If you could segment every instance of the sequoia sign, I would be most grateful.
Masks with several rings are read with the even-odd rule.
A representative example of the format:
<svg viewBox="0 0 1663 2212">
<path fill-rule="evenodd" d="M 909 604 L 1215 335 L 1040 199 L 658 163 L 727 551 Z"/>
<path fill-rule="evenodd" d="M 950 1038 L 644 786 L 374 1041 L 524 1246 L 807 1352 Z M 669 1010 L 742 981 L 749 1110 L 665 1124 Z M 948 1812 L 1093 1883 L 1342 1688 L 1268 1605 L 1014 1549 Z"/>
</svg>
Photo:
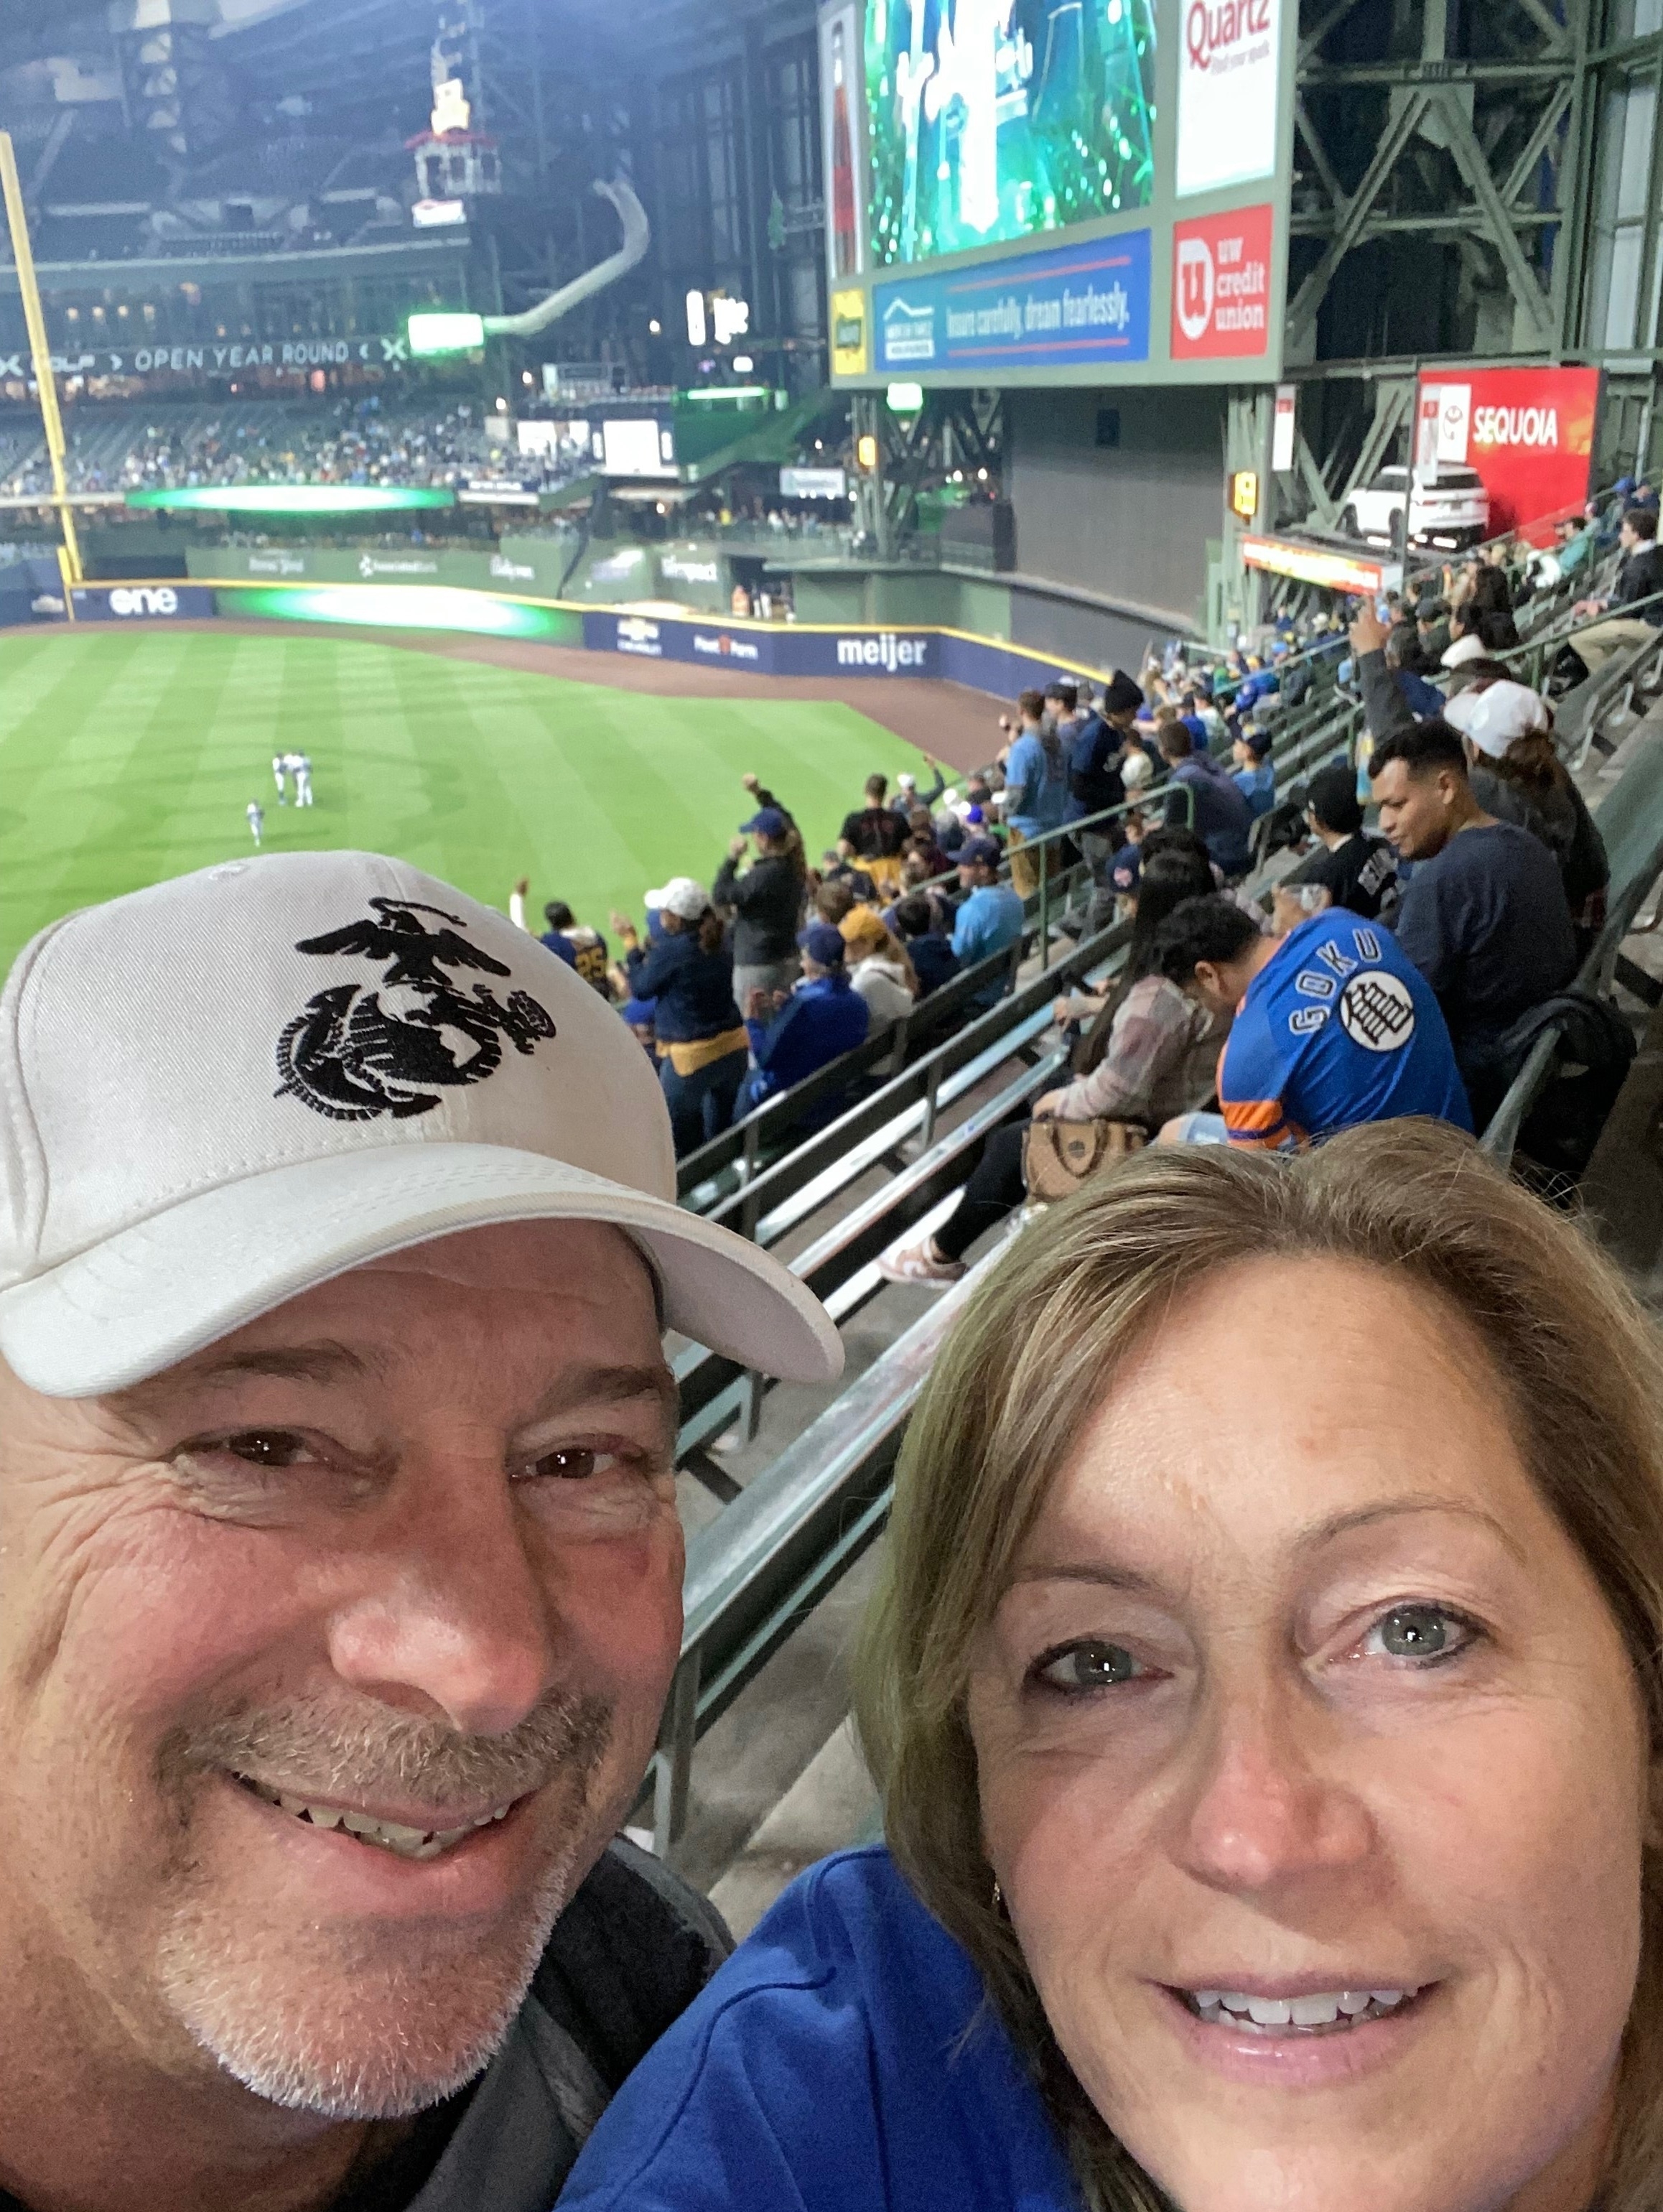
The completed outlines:
<svg viewBox="0 0 1663 2212">
<path fill-rule="evenodd" d="M 1420 378 L 1416 458 L 1417 472 L 1425 473 L 1435 464 L 1471 467 L 1478 474 L 1490 495 L 1491 526 L 1496 533 L 1531 526 L 1578 507 L 1587 497 L 1601 374 L 1596 368 L 1517 368 L 1472 370 L 1456 380 L 1447 373 L 1427 372 Z"/>
</svg>

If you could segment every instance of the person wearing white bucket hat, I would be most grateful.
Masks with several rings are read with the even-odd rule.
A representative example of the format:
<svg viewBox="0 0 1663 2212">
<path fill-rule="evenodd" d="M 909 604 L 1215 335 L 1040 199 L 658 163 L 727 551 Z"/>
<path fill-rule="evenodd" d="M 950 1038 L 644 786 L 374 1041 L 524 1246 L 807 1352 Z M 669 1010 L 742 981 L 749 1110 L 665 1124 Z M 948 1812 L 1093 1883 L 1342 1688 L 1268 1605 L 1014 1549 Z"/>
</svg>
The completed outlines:
<svg viewBox="0 0 1663 2212">
<path fill-rule="evenodd" d="M 674 1389 L 659 1344 L 667 1326 L 751 1366 L 798 1380 L 834 1378 L 842 1357 L 829 1317 L 766 1255 L 679 1209 L 665 1103 L 634 1041 L 578 976 L 499 915 L 396 860 L 313 853 L 216 867 L 70 916 L 17 960 L 0 1006 L 0 1709 L 9 1752 L 0 1814 L 8 1869 L 0 1912 L 0 2204 L 198 2212 L 542 2212 L 623 2074 L 696 1991 L 725 1946 L 719 1923 L 662 1869 L 614 1837 L 644 1772 L 679 1646 L 682 1543 L 673 1492 Z"/>
</svg>

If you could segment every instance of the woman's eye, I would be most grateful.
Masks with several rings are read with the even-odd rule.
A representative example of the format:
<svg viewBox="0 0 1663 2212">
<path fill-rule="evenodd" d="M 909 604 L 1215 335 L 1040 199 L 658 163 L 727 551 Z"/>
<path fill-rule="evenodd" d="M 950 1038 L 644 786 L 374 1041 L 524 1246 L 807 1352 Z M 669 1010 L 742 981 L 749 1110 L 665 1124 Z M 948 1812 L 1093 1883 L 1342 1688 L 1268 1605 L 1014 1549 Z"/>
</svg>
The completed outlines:
<svg viewBox="0 0 1663 2212">
<path fill-rule="evenodd" d="M 1379 1620 L 1363 1639 L 1363 1655 L 1426 1663 L 1453 1657 L 1472 1642 L 1474 1632 L 1462 1618 L 1437 1605 L 1415 1604 L 1395 1607 Z"/>
<path fill-rule="evenodd" d="M 1148 1671 L 1126 1648 L 1112 1643 L 1089 1639 L 1072 1643 L 1041 1658 L 1034 1671 L 1035 1679 L 1050 1687 L 1073 1694 L 1116 1686 L 1144 1675 Z"/>
</svg>

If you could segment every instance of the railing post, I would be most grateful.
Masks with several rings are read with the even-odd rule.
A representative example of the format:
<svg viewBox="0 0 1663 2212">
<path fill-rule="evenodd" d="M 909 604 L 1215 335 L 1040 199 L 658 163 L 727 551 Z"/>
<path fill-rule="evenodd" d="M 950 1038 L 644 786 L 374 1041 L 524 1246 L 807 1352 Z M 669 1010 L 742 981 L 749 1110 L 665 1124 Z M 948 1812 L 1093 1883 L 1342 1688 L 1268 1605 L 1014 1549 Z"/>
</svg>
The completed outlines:
<svg viewBox="0 0 1663 2212">
<path fill-rule="evenodd" d="M 924 1102 L 924 1114 L 921 1132 L 921 1146 L 926 1149 L 932 1143 L 935 1133 L 938 1110 L 938 1099 L 941 1067 L 939 1056 L 932 1056 L 928 1066 Z"/>
<path fill-rule="evenodd" d="M 653 1850 L 666 1863 L 685 1828 L 692 1758 L 695 1746 L 701 1664 L 697 1650 L 683 1656 L 674 1674 L 662 1720 L 655 1759 Z"/>
<path fill-rule="evenodd" d="M 1040 861 L 1039 879 L 1039 908 L 1040 966 L 1042 973 L 1048 966 L 1049 915 L 1049 864 L 1051 846 L 1043 842 L 1038 847 Z"/>
</svg>

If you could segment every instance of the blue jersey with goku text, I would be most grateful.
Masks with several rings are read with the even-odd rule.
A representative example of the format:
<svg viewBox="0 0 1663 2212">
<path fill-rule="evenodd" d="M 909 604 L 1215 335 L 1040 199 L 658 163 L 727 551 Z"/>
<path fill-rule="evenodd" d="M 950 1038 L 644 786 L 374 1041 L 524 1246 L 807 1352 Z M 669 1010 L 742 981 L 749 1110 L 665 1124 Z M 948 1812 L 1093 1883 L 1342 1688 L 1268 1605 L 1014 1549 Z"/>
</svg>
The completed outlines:
<svg viewBox="0 0 1663 2212">
<path fill-rule="evenodd" d="M 1433 993 L 1387 929 L 1346 909 L 1333 909 L 1302 924 L 1285 939 L 1245 994 L 1220 1060 L 1218 1095 L 1231 1143 L 1273 1150 L 1296 1150 L 1355 1124 L 1407 1116 L 1429 1116 L 1472 1130 L 1471 1112 L 1442 1013 Z"/>
</svg>

